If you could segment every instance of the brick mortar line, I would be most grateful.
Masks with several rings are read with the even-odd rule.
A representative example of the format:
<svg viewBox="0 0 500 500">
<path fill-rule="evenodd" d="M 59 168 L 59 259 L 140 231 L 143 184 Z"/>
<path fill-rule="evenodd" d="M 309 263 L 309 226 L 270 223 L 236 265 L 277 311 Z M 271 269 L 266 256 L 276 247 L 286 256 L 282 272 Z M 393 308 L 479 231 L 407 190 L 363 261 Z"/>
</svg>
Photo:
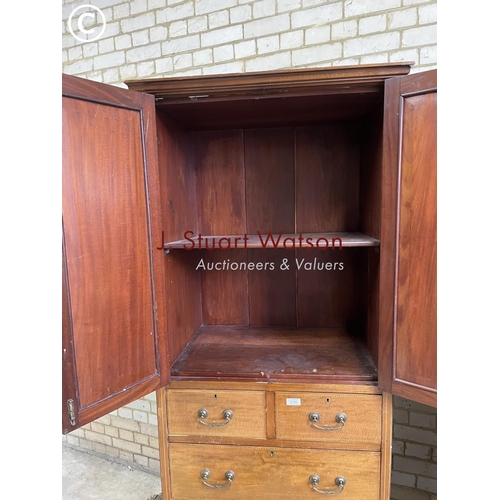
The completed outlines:
<svg viewBox="0 0 500 500">
<path fill-rule="evenodd" d="M 358 21 L 395 12 L 403 12 L 411 9 L 415 9 L 417 19 L 416 23 L 404 28 L 420 27 L 431 26 L 437 24 L 436 21 L 421 22 L 420 19 L 419 7 L 427 5 L 437 5 L 431 1 L 426 4 L 418 4 L 394 8 L 362 14 L 346 17 L 343 15 L 339 18 L 331 21 L 296 27 L 291 27 L 291 14 L 301 12 L 307 12 L 316 8 L 321 8 L 324 4 L 309 8 L 300 8 L 290 11 L 283 11 L 272 15 L 256 18 L 252 16 L 249 20 L 234 22 L 229 21 L 228 24 L 205 29 L 194 33 L 207 33 L 229 27 L 245 26 L 246 24 L 255 23 L 272 19 L 279 16 L 287 16 L 290 23 L 290 27 L 288 31 L 298 29 L 307 29 L 320 27 L 347 21 Z M 226 11 L 229 13 L 233 7 L 225 8 L 218 11 L 196 15 L 189 15 L 185 17 L 173 19 L 169 21 L 159 22 L 156 21 L 156 14 L 164 9 L 153 9 L 129 16 L 118 18 L 111 17 L 111 20 L 106 19 L 108 25 L 115 24 L 119 27 L 119 34 L 128 34 L 157 27 L 169 27 L 172 23 L 185 22 L 197 18 L 206 17 L 208 22 L 208 17 L 212 14 Z M 123 31 L 122 24 L 123 21 L 132 21 L 148 14 L 154 14 L 155 21 L 155 25 L 142 27 L 129 31 Z M 65 28 L 63 35 L 70 35 L 67 25 L 68 18 L 62 18 Z"/>
<path fill-rule="evenodd" d="M 323 42 L 316 44 L 306 44 L 288 49 L 277 49 L 273 53 L 290 50 L 295 51 L 311 48 L 318 47 L 329 44 L 341 44 L 344 46 L 346 42 L 362 39 L 374 36 L 381 36 L 399 33 L 399 48 L 389 49 L 382 52 L 373 48 L 375 54 L 387 54 L 405 50 L 420 49 L 420 48 L 437 46 L 438 42 L 406 46 L 402 46 L 402 32 L 407 30 L 395 29 L 364 36 L 354 36 L 343 39 L 329 39 Z M 161 52 L 162 50 L 161 45 L 167 42 L 177 41 L 182 42 L 182 37 L 174 39 L 158 40 L 152 42 L 120 49 L 116 49 L 91 56 L 83 57 L 78 57 L 75 59 L 69 59 L 69 50 L 82 47 L 83 54 L 83 46 L 68 47 L 61 49 L 68 52 L 68 62 L 72 62 L 90 60 L 103 56 L 124 52 L 126 57 L 128 52 L 138 50 L 142 47 L 147 48 L 159 43 Z M 171 54 L 162 54 L 159 56 L 172 57 L 176 55 L 188 54 L 203 50 L 213 50 L 220 47 L 231 46 L 243 42 L 256 42 L 261 39 L 275 36 L 279 36 L 290 32 L 290 29 L 285 31 L 270 34 L 265 36 L 261 36 L 245 39 L 240 39 L 227 43 L 227 42 L 214 45 L 202 46 L 179 51 Z M 154 58 L 150 57 L 134 63 L 158 59 L 158 55 Z M 370 53 L 354 55 L 351 57 L 361 57 L 372 54 Z M 258 53 L 248 58 L 254 58 L 265 55 Z M 301 30 L 291 30 L 295 32 Z M 197 35 L 188 35 L 192 37 Z"/>
<path fill-rule="evenodd" d="M 96 456 L 109 462 L 116 463 L 128 467 L 152 474 L 159 477 L 161 476 L 160 472 L 152 468 L 146 467 L 139 464 L 135 462 L 130 462 L 125 460 L 118 457 L 113 457 L 93 450 L 89 450 L 73 445 L 63 442 L 61 446 L 92 456 Z M 151 458 L 144 455 L 139 455 L 147 458 Z M 135 453 L 128 452 L 133 455 Z"/>
<path fill-rule="evenodd" d="M 240 58 L 236 58 L 195 66 L 200 68 L 214 66 L 220 63 L 246 61 L 252 60 L 278 54 L 294 53 L 301 50 L 319 48 L 328 45 L 342 43 L 335 41 L 329 41 L 319 44 L 295 47 L 292 49 L 281 49 Z M 146 58 L 139 61 L 127 62 L 113 66 L 98 69 L 95 71 L 100 71 L 115 68 L 119 68 L 128 65 L 139 64 L 145 62 L 154 62 L 160 59 L 171 58 L 177 57 L 183 55 L 193 54 L 201 50 L 211 50 L 220 46 L 198 48 L 172 54 Z M 350 58 L 360 58 L 375 55 L 385 55 L 389 56 L 404 51 L 419 50 L 423 48 L 431 48 L 438 45 L 431 43 L 429 44 L 395 48 L 382 52 L 373 49 L 373 52 L 348 56 Z M 79 62 L 92 61 L 97 57 L 124 51 L 124 49 L 120 49 L 102 54 L 94 55 L 96 56 L 78 57 L 75 59 L 68 59 L 63 65 L 68 65 Z M 326 59 L 332 62 L 348 58 L 347 57 L 343 55 L 339 57 Z"/>
</svg>

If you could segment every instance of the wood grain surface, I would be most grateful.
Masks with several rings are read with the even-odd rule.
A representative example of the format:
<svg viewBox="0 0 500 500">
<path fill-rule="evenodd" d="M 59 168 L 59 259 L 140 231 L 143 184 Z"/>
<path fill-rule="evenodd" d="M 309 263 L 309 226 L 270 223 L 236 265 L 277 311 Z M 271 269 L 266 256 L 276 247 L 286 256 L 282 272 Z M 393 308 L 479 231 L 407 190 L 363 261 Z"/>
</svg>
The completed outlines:
<svg viewBox="0 0 500 500">
<path fill-rule="evenodd" d="M 73 352 L 74 396 L 78 425 L 83 425 L 156 389 L 169 378 L 164 286 L 163 257 L 161 252 L 153 249 L 154 242 L 161 238 L 161 218 L 153 99 L 149 96 L 63 75 L 63 224 L 68 313 L 71 319 L 64 324 L 63 337 L 67 335 Z"/>
<path fill-rule="evenodd" d="M 309 441 L 329 441 L 330 443 L 343 442 L 351 443 L 354 449 L 362 449 L 362 443 L 370 443 L 377 444 L 380 450 L 382 400 L 381 396 L 349 395 L 322 393 L 298 392 L 276 392 L 276 435 L 278 439 L 283 439 Z M 316 412 L 320 414 L 321 418 L 316 425 L 330 427 L 340 426 L 336 419 L 337 414 L 344 413 L 348 418 L 340 430 L 331 431 L 319 429 L 313 426 L 309 419 L 310 412 Z M 300 404 L 294 405 L 287 404 L 290 400 L 295 401 L 300 401 Z"/>
<path fill-rule="evenodd" d="M 266 439 L 266 402 L 265 391 L 237 391 L 223 390 L 219 391 L 201 390 L 177 390 L 171 389 L 167 391 L 168 403 L 168 414 L 169 436 L 199 436 L 219 438 L 224 437 L 250 438 L 257 439 Z M 202 425 L 198 416 L 199 409 L 207 409 L 208 415 L 202 422 L 219 424 L 226 422 L 222 416 L 225 409 L 233 411 L 233 416 L 227 425 L 220 427 L 213 427 Z"/>
<path fill-rule="evenodd" d="M 345 477 L 346 485 L 340 497 L 351 500 L 378 500 L 380 480 L 380 454 L 373 452 L 355 452 L 331 450 L 294 449 L 247 446 L 189 445 L 174 443 L 170 444 L 170 461 L 172 481 L 172 500 L 190 500 L 194 498 L 215 499 L 223 497 L 233 500 L 250 500 L 271 498 L 282 500 L 298 500 L 318 498 L 319 494 L 313 490 L 309 482 L 309 477 L 314 474 L 320 475 L 319 489 L 337 489 L 335 482 L 336 477 L 341 476 Z M 211 489 L 202 483 L 199 473 L 204 469 L 209 469 L 211 473 L 209 484 L 226 484 L 224 477 L 225 471 L 232 470 L 235 474 L 235 478 L 228 490 Z"/>
<path fill-rule="evenodd" d="M 395 350 L 395 378 L 421 386 L 436 389 L 437 375 L 437 196 L 437 117 L 437 92 L 425 93 L 427 94 L 406 97 L 404 101 L 403 132 L 401 158 L 401 178 L 397 296 L 396 341 Z"/>
<path fill-rule="evenodd" d="M 67 168 L 63 168 L 63 208 L 68 271 L 80 404 L 84 408 L 139 381 L 155 375 L 157 371 L 156 363 L 149 237 L 145 180 L 143 171 L 136 166 L 142 164 L 142 152 L 140 113 L 64 97 L 65 153 Z M 112 131 L 113 139 L 104 130 Z"/>
<path fill-rule="evenodd" d="M 339 329 L 268 327 L 241 327 L 221 326 L 202 326 L 172 366 L 172 375 L 178 377 L 204 377 L 262 379 L 296 379 L 350 381 L 369 381 L 376 380 L 376 370 L 372 360 L 362 342 L 349 336 L 345 330 Z"/>
<path fill-rule="evenodd" d="M 382 190 L 380 278 L 379 353 L 378 357 L 379 385 L 382 390 L 429 405 L 435 406 L 437 402 L 436 368 L 437 364 L 436 275 L 436 178 L 437 174 L 436 151 L 437 71 L 427 72 L 387 81 L 385 94 L 386 110 L 384 118 L 384 153 Z"/>
</svg>

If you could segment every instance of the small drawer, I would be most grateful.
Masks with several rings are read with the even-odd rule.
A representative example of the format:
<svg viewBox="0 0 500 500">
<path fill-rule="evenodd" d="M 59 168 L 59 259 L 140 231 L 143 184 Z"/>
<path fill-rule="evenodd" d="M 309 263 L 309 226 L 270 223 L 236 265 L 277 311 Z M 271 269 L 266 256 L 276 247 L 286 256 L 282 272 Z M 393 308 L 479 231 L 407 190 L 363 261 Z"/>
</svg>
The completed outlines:
<svg viewBox="0 0 500 500">
<path fill-rule="evenodd" d="M 266 404 L 264 391 L 192 390 L 171 389 L 167 391 L 168 429 L 170 436 L 212 436 L 266 439 Z"/>
<path fill-rule="evenodd" d="M 380 487 L 380 454 L 376 452 L 358 452 L 331 450 L 316 450 L 246 446 L 227 446 L 172 443 L 169 450 L 172 499 L 176 500 L 211 499 L 252 500 L 298 500 L 322 498 L 323 492 L 337 491 L 341 500 L 378 500 Z"/>
<path fill-rule="evenodd" d="M 284 440 L 296 440 L 353 444 L 358 449 L 380 449 L 381 441 L 382 397 L 377 395 L 366 395 L 327 393 L 292 393 L 276 392 L 275 397 L 276 425 L 276 438 Z"/>
</svg>

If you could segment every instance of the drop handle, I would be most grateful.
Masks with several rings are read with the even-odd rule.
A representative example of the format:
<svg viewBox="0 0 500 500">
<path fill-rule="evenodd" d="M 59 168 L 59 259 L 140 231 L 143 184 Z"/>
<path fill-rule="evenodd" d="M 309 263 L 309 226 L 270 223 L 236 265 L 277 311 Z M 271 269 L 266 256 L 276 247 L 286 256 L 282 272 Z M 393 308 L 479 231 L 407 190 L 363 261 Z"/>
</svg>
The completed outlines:
<svg viewBox="0 0 500 500">
<path fill-rule="evenodd" d="M 324 494 L 341 494 L 344 489 L 346 483 L 346 479 L 342 476 L 338 476 L 335 480 L 335 484 L 339 487 L 334 490 L 328 489 L 322 490 L 317 488 L 320 481 L 319 475 L 314 474 L 309 477 L 309 481 L 312 486 L 313 490 L 319 493 Z"/>
<path fill-rule="evenodd" d="M 309 419 L 313 426 L 319 429 L 323 430 L 332 431 L 339 430 L 343 428 L 347 420 L 347 415 L 344 413 L 338 413 L 335 418 L 336 422 L 341 425 L 332 427 L 330 426 L 321 426 L 316 423 L 321 420 L 321 415 L 317 412 L 311 412 L 309 415 Z"/>
<path fill-rule="evenodd" d="M 199 423 L 200 423 L 206 426 L 215 427 L 223 427 L 228 425 L 231 420 L 233 416 L 232 410 L 228 409 L 224 410 L 222 414 L 222 418 L 226 421 L 222 422 L 207 422 L 203 421 L 208 417 L 208 411 L 202 407 L 198 412 Z"/>
<path fill-rule="evenodd" d="M 211 473 L 209 469 L 204 469 L 200 472 L 200 476 L 204 485 L 211 488 L 216 489 L 225 489 L 231 486 L 232 482 L 235 478 L 235 473 L 231 470 L 226 471 L 224 476 L 227 482 L 226 484 L 211 484 L 206 481 L 211 477 Z"/>
</svg>

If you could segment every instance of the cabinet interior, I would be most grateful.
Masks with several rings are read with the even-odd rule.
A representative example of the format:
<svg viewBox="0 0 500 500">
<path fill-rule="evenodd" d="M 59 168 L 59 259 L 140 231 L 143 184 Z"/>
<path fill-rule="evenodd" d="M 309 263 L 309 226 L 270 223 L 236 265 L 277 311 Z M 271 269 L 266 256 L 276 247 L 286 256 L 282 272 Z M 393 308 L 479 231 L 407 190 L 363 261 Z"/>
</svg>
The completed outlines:
<svg viewBox="0 0 500 500">
<path fill-rule="evenodd" d="M 225 378 L 377 381 L 379 251 L 383 106 L 383 85 L 356 92 L 347 86 L 330 94 L 251 98 L 239 95 L 205 102 L 202 97 L 157 105 L 157 127 L 164 239 L 169 250 L 165 257 L 168 336 L 172 378 L 200 377 Z M 340 232 L 342 248 L 317 249 L 299 248 L 299 235 L 329 240 Z M 269 233 L 295 236 L 295 250 L 290 239 L 286 248 L 261 248 L 259 231 L 265 241 Z M 202 249 L 183 250 L 187 230 L 194 241 L 199 234 L 209 239 L 201 241 Z M 211 236 L 233 236 L 231 249 L 205 249 L 219 242 Z M 214 263 L 239 269 L 202 270 Z M 308 270 L 306 262 L 320 268 L 330 261 L 332 269 Z M 242 238 L 235 249 L 234 236 L 250 237 L 246 250 Z M 261 262 L 263 269 L 248 269 L 248 264 Z M 285 261 L 290 270 L 280 268 Z"/>
</svg>

